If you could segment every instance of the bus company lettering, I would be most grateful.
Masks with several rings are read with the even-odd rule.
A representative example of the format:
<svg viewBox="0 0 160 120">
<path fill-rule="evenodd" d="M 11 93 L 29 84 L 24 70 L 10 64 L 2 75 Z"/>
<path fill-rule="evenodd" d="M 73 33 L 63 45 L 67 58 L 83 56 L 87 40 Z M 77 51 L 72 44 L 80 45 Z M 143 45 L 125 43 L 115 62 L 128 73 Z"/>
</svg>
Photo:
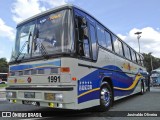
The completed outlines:
<svg viewBox="0 0 160 120">
<path fill-rule="evenodd" d="M 82 81 L 84 82 L 80 82 L 79 85 L 79 91 L 91 90 L 92 88 L 92 82 L 90 81 Z"/>
</svg>

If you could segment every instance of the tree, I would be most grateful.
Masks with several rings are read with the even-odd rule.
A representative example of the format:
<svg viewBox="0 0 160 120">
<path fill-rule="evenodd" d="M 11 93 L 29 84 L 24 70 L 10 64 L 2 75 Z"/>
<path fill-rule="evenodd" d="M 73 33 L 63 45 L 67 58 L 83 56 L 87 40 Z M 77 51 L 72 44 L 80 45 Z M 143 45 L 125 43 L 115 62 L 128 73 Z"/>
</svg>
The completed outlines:
<svg viewBox="0 0 160 120">
<path fill-rule="evenodd" d="M 6 59 L 7 58 L 0 58 L 0 73 L 8 73 L 8 63 Z"/>
<path fill-rule="evenodd" d="M 157 58 L 151 55 L 151 53 L 146 54 L 144 53 L 142 54 L 144 58 L 144 65 L 149 73 L 150 72 L 152 71 L 151 62 L 151 57 L 152 59 L 153 70 L 159 68 L 160 66 L 160 58 Z"/>
</svg>

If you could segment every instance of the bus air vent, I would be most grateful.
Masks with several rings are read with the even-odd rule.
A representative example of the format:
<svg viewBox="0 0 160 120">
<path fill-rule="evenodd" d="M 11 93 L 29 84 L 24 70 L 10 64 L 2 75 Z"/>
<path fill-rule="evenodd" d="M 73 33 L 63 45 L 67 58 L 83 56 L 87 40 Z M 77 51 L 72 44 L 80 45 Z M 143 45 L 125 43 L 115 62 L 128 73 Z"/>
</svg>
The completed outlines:
<svg viewBox="0 0 160 120">
<path fill-rule="evenodd" d="M 19 76 L 22 76 L 23 75 L 23 71 L 19 71 Z"/>
<path fill-rule="evenodd" d="M 36 74 L 37 74 L 37 70 L 36 69 L 32 69 L 31 71 L 31 75 Z"/>
<path fill-rule="evenodd" d="M 44 74 L 44 69 L 38 69 L 38 74 Z"/>
<path fill-rule="evenodd" d="M 56 73 L 58 73 L 58 68 L 51 68 L 51 74 Z"/>
<path fill-rule="evenodd" d="M 24 75 L 30 75 L 30 70 L 25 70 L 24 73 Z"/>
</svg>

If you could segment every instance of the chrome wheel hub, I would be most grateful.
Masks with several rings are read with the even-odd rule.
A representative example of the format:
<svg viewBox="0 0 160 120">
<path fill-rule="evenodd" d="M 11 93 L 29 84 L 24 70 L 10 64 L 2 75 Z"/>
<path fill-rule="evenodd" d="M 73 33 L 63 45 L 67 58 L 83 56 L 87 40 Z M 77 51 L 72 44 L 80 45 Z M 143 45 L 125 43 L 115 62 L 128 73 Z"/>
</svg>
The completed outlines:
<svg viewBox="0 0 160 120">
<path fill-rule="evenodd" d="M 106 88 L 102 88 L 101 93 L 101 99 L 104 105 L 107 106 L 110 104 L 111 95 L 110 91 Z"/>
</svg>

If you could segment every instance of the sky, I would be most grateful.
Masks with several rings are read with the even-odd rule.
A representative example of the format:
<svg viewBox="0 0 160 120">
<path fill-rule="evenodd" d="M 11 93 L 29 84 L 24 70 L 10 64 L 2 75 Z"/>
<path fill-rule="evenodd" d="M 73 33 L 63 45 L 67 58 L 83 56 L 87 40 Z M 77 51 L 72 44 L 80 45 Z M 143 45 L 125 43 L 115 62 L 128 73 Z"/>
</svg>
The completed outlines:
<svg viewBox="0 0 160 120">
<path fill-rule="evenodd" d="M 137 51 L 139 51 L 137 37 L 134 33 L 138 31 L 142 32 L 140 40 L 140 47 L 141 47 L 140 51 L 147 54 L 151 51 L 153 56 L 160 58 L 160 13 L 160 0 L 5 0 L 1 0 L 0 5 L 0 58 L 3 57 L 7 58 L 7 61 L 10 61 L 11 53 L 14 48 L 15 37 L 16 33 L 16 25 L 23 20 L 36 14 L 67 3 L 73 4 L 83 9 L 92 15 L 108 28 L 114 33 L 118 35 L 124 41 Z"/>
</svg>

